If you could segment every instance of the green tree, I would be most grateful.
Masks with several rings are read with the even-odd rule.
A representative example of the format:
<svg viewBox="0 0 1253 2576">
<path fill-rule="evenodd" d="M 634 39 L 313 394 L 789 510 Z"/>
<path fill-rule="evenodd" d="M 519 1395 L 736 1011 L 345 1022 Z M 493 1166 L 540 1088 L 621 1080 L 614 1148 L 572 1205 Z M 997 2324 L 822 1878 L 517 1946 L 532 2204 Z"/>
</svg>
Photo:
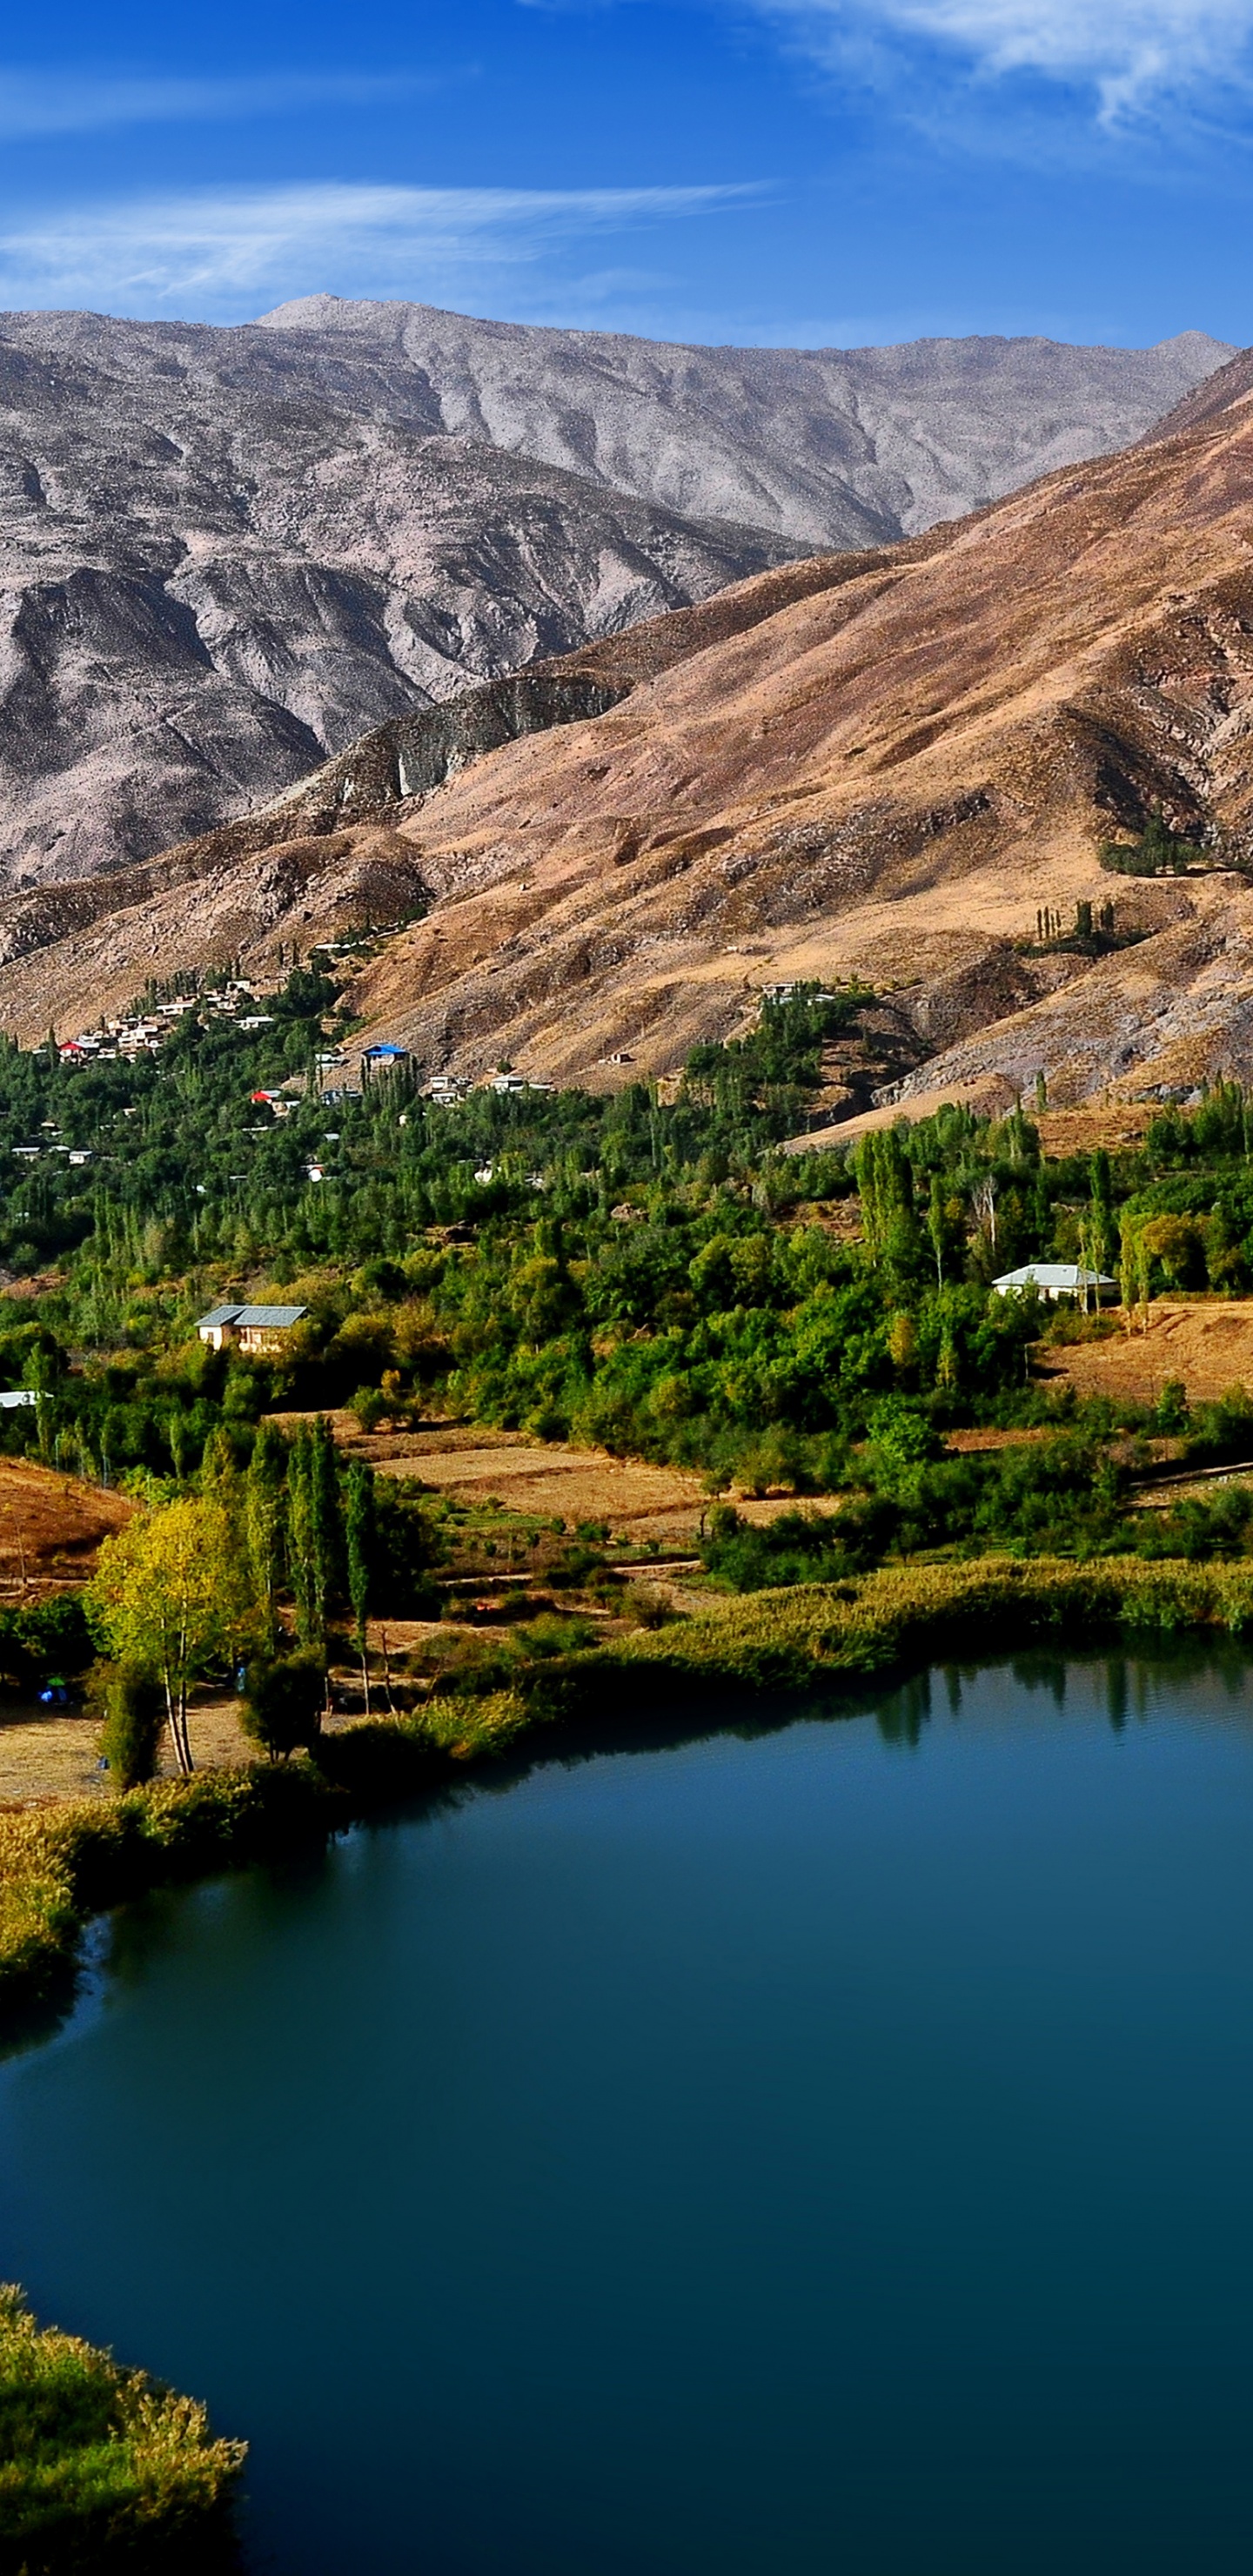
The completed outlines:
<svg viewBox="0 0 1253 2576">
<path fill-rule="evenodd" d="M 245 1732 L 265 1750 L 271 1760 L 287 1759 L 294 1750 L 317 1742 L 326 1687 L 326 1670 L 323 1657 L 313 1648 L 303 1648 L 279 1657 L 258 1657 L 249 1665 L 242 1715 Z"/>
<path fill-rule="evenodd" d="M 347 1479 L 346 1536 L 348 1588 L 361 1664 L 366 1715 L 370 1715 L 370 1688 L 367 1643 L 367 1622 L 376 1559 L 376 1526 L 373 1470 L 365 1462 L 352 1462 Z"/>
<path fill-rule="evenodd" d="M 870 1132 L 860 1140 L 855 1157 L 855 1171 L 861 1200 L 864 1238 L 872 1258 L 876 1261 L 889 1249 L 912 1213 L 913 1196 L 911 1166 L 895 1128 Z"/>
<path fill-rule="evenodd" d="M 237 1651 L 255 1610 L 245 1555 L 224 1504 L 215 1496 L 182 1498 L 136 1518 L 102 1545 L 97 1572 L 87 1590 L 88 1613 L 116 1663 L 158 1674 L 164 1694 L 165 1712 L 179 1769 L 187 1775 L 194 1768 L 187 1727 L 188 1696 L 193 1680 Z"/>
<path fill-rule="evenodd" d="M 288 1464 L 288 1530 L 291 1579 L 296 1605 L 297 1630 L 303 1642 L 310 1645 L 318 1639 L 314 1498 L 313 1447 L 311 1427 L 304 1423 L 298 1425 L 291 1447 Z"/>
<path fill-rule="evenodd" d="M 156 1773 L 158 1744 L 166 1713 L 163 1689 L 150 1669 L 125 1662 L 100 1669 L 94 1679 L 105 1709 L 99 1749 L 108 1765 L 113 1785 L 123 1791 L 150 1781 Z"/>
<path fill-rule="evenodd" d="M 264 1420 L 258 1430 L 245 1480 L 245 1525 L 248 1554 L 254 1589 L 264 1617 L 267 1645 L 272 1651 L 277 1633 L 277 1598 L 283 1580 L 285 1553 L 287 1448 L 275 1424 Z"/>
<path fill-rule="evenodd" d="M 313 1428 L 312 1471 L 312 1528 L 316 1611 L 320 1638 L 324 1639 L 329 1612 L 343 1591 L 343 1521 L 336 1456 L 331 1422 L 325 1415 L 318 1415 Z"/>
</svg>

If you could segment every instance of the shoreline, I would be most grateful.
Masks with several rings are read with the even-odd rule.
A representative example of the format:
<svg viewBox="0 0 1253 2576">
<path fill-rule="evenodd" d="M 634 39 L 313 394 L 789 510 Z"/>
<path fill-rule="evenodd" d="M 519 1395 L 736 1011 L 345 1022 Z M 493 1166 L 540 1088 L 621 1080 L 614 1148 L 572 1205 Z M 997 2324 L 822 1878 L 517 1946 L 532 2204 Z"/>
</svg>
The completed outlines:
<svg viewBox="0 0 1253 2576">
<path fill-rule="evenodd" d="M 459 1780 L 559 1728 L 563 1734 L 622 1717 L 639 1695 L 699 1705 L 715 1694 L 842 1697 L 926 1662 L 1048 1643 L 1066 1650 L 1120 1640 L 1158 1646 L 1187 1635 L 1235 1640 L 1253 1633 L 1253 1560 L 1019 1559 L 1000 1557 L 878 1571 L 857 1580 L 737 1596 L 714 1613 L 529 1666 L 483 1696 L 445 1692 L 406 1718 L 361 1720 L 323 1739 L 314 1756 L 157 1782 L 111 1799 L 66 1799 L 0 1813 L 0 2044 L 20 2044 L 28 2015 L 72 2000 L 79 1942 L 91 1918 L 152 1890 L 282 1855 Z"/>
<path fill-rule="evenodd" d="M 704 1729 L 715 1705 L 733 1725 L 768 1698 L 783 1725 L 793 1713 L 857 1714 L 881 1689 L 931 1663 L 999 1661 L 1018 1652 L 1146 1651 L 1253 1640 L 1253 1559 L 1216 1563 L 995 1559 L 884 1571 L 850 1582 L 741 1596 L 713 1614 L 522 1669 L 514 1689 L 436 1698 L 411 1718 L 363 1721 L 324 1739 L 315 1759 L 203 1772 L 101 1800 L 68 1799 L 0 1814 L 0 2046 L 36 2045 L 75 2005 L 84 1930 L 94 1917 L 152 1890 L 283 1857 L 485 1774 L 552 1753 L 655 1748 Z M 33 2567 L 61 2562 L 39 2555 L 40 2542 L 92 2541 L 104 2566 L 144 2528 L 160 2562 L 225 2576 L 239 2565 L 231 2508 L 247 2446 L 215 2439 L 202 2406 L 163 2388 L 98 2348 L 36 2324 L 18 2290 L 0 2290 L 0 2378 L 17 2401 L 34 2382 L 49 2381 L 38 2463 L 0 2460 L 0 2541 L 20 2539 Z M 67 2371 L 93 2395 L 96 2449 L 84 2450 L 78 2416 L 60 2395 Z M 109 2466 L 109 2510 L 101 2512 L 93 2485 L 103 2447 Z M 60 2493 L 49 2528 L 41 2481 L 54 2470 Z"/>
</svg>

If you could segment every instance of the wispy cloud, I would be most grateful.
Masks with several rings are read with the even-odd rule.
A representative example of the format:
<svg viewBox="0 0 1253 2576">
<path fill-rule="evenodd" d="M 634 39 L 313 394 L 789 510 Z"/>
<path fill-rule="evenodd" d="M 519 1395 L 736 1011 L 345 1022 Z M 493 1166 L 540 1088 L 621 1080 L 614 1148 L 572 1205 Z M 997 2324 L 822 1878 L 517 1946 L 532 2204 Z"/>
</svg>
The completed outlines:
<svg viewBox="0 0 1253 2576">
<path fill-rule="evenodd" d="M 64 209 L 0 234 L 0 300 L 10 308 L 83 306 L 138 315 L 237 319 L 292 296 L 319 290 L 453 302 L 503 284 L 560 249 L 672 219 L 729 209 L 761 194 L 752 186 L 691 186 L 545 191 L 320 184 L 240 193 L 219 192 Z"/>
<path fill-rule="evenodd" d="M 238 79 L 102 76 L 56 70 L 13 70 L 0 66 L 0 138 L 12 141 L 138 125 L 228 121 L 287 114 L 329 105 L 372 105 L 409 96 L 436 85 L 418 74 L 361 75 L 349 72 L 318 74 L 283 73 Z"/>
<path fill-rule="evenodd" d="M 766 14 L 786 21 L 814 53 L 837 60 L 886 42 L 890 54 L 911 38 L 948 51 L 985 78 L 1027 72 L 1091 92 L 1103 122 L 1112 124 L 1176 98 L 1241 79 L 1253 30 L 1253 0 L 758 0 Z"/>
</svg>

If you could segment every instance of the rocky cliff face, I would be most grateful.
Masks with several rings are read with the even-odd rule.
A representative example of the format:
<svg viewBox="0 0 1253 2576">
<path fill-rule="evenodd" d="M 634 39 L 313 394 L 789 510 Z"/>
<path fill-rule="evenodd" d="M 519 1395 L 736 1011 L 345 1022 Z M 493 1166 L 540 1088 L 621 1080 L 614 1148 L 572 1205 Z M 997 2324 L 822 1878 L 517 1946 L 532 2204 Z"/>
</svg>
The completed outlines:
<svg viewBox="0 0 1253 2576">
<path fill-rule="evenodd" d="M 882 353 L 709 351 L 473 322 L 408 306 L 355 306 L 318 298 L 243 330 L 143 324 L 79 315 L 12 315 L 0 322 L 0 889 L 63 881 L 134 863 L 271 800 L 377 727 L 540 659 L 619 632 L 821 544 L 864 545 L 947 515 L 1056 461 L 1136 437 L 1227 354 L 1195 333 L 1150 352 L 1076 351 L 1041 342 L 926 343 Z"/>
</svg>

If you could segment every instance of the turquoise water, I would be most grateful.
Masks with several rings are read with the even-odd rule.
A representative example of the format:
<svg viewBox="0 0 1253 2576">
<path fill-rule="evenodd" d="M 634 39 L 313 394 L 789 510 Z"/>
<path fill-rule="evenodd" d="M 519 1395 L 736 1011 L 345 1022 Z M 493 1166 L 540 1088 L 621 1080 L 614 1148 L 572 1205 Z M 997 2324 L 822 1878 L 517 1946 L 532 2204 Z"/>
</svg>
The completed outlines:
<svg viewBox="0 0 1253 2576">
<path fill-rule="evenodd" d="M 861 1715 L 548 1764 L 350 1839 L 306 1867 L 221 1880 L 119 1916 L 98 1982 L 60 2035 L 0 2067 L 0 2274 L 24 2281 L 41 2311 L 208 2398 L 219 2426 L 250 2438 L 249 2564 L 274 2576 L 411 2570 L 419 2576 L 1068 2576 L 1246 2576 L 1253 2535 L 1253 1687 L 1242 1673 L 1076 1665 L 939 1677 Z"/>
</svg>

